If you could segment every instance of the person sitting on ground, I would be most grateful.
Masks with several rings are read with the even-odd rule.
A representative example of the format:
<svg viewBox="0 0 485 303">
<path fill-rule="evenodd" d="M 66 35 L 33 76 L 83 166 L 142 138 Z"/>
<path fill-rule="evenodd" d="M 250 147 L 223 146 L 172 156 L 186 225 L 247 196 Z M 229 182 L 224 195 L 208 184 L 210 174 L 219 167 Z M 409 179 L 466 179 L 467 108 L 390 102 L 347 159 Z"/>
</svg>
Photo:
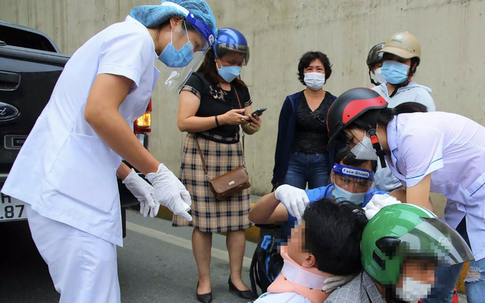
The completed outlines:
<svg viewBox="0 0 485 303">
<path fill-rule="evenodd" d="M 339 150 L 335 158 L 336 162 L 334 165 L 331 176 L 332 183 L 326 186 L 308 190 L 304 190 L 288 185 L 282 185 L 278 187 L 276 191 L 261 197 L 251 209 L 248 216 L 250 221 L 256 224 L 284 224 L 283 236 L 287 236 L 297 220 L 304 211 L 306 204 L 314 202 L 324 198 L 334 198 L 338 201 L 349 201 L 360 206 L 365 206 L 375 194 L 386 194 L 389 192 L 379 191 L 372 187 L 373 181 L 373 176 L 376 169 L 377 162 L 368 160 L 357 160 L 351 152 L 349 147 L 347 146 Z M 403 201 L 405 197 L 400 190 L 392 193 L 398 200 Z"/>
<path fill-rule="evenodd" d="M 399 203 L 383 207 L 370 220 L 362 233 L 361 256 L 362 265 L 364 270 L 349 282 L 343 285 L 329 295 L 325 303 L 383 303 L 414 302 L 429 295 L 432 287 L 435 282 L 435 270 L 436 266 L 459 264 L 471 260 L 473 256 L 470 249 L 456 231 L 452 229 L 427 209 L 416 205 Z"/>
<path fill-rule="evenodd" d="M 261 303 L 276 302 L 281 303 L 290 302 L 323 303 L 329 294 L 325 292 L 337 287 L 331 277 L 340 276 L 351 277 L 346 280 L 339 280 L 339 285 L 349 280 L 362 270 L 360 258 L 360 244 L 362 232 L 368 220 L 361 208 L 350 202 L 338 203 L 329 199 L 322 199 L 307 206 L 303 215 L 303 222 L 299 225 L 292 229 L 291 236 L 287 246 L 282 246 L 280 252 L 284 260 L 284 264 L 281 272 L 274 282 L 268 287 L 268 292 L 261 295 L 254 303 Z"/>
</svg>

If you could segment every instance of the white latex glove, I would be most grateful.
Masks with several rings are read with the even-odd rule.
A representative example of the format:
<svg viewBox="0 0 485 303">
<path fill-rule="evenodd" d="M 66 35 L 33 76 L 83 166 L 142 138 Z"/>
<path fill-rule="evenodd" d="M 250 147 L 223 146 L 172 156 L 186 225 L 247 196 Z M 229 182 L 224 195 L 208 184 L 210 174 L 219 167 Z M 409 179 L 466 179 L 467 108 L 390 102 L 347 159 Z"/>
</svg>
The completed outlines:
<svg viewBox="0 0 485 303">
<path fill-rule="evenodd" d="M 324 285 L 321 290 L 328 293 L 334 290 L 340 286 L 348 282 L 353 279 L 355 275 L 350 275 L 346 276 L 333 276 L 328 278 L 324 281 Z"/>
<path fill-rule="evenodd" d="M 372 197 L 372 198 L 364 208 L 365 214 L 367 218 L 369 220 L 382 208 L 389 205 L 401 203 L 401 202 L 394 197 L 387 194 L 377 194 Z"/>
<path fill-rule="evenodd" d="M 156 216 L 159 210 L 160 204 L 154 200 L 154 196 L 153 187 L 139 176 L 133 168 L 130 173 L 122 182 L 135 197 L 137 198 L 140 203 L 140 212 L 145 218 L 149 214 L 152 218 Z"/>
<path fill-rule="evenodd" d="M 185 220 L 192 221 L 192 218 L 188 212 L 190 210 L 191 198 L 189 193 L 180 181 L 165 165 L 161 163 L 156 173 L 150 173 L 146 175 L 147 180 L 153 185 L 155 200 L 168 208 L 176 215 L 182 216 Z"/>
<path fill-rule="evenodd" d="M 300 220 L 303 214 L 306 207 L 310 202 L 307 195 L 305 191 L 301 189 L 285 184 L 281 185 L 276 189 L 275 194 L 276 199 L 280 201 L 285 205 L 291 215 L 295 217 Z"/>
</svg>

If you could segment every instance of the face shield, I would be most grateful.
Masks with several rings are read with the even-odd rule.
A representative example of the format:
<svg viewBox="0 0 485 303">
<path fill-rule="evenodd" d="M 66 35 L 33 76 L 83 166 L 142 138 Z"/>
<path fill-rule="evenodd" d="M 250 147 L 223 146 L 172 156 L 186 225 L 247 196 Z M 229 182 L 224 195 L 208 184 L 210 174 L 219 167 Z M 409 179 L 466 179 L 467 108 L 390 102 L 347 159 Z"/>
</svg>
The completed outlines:
<svg viewBox="0 0 485 303">
<path fill-rule="evenodd" d="M 170 2 L 163 2 L 161 5 L 175 6 L 179 10 L 185 14 L 185 20 L 203 37 L 202 42 L 199 48 L 195 49 L 192 55 L 193 59 L 186 66 L 178 68 L 172 68 L 169 76 L 165 82 L 165 84 L 169 90 L 179 92 L 194 70 L 197 69 L 200 64 L 203 60 L 207 51 L 213 44 L 215 40 L 215 36 L 214 33 L 210 27 L 202 21 L 194 16 L 195 15 L 183 7 L 177 4 Z"/>
<path fill-rule="evenodd" d="M 407 233 L 399 238 L 400 242 L 398 249 L 397 247 L 396 255 L 404 259 L 432 259 L 436 260 L 439 266 L 449 266 L 466 262 L 473 259 L 472 252 L 465 242 L 458 233 L 438 218 L 429 218 L 420 223 Z"/>
<path fill-rule="evenodd" d="M 374 178 L 374 172 L 367 170 L 335 163 L 333 167 L 333 177 L 334 189 L 332 193 L 333 197 L 339 202 L 345 201 L 349 201 L 355 204 L 362 204 L 366 194 L 373 184 Z"/>
<path fill-rule="evenodd" d="M 225 42 L 219 42 L 215 47 L 215 54 L 216 58 L 221 58 L 229 54 L 229 55 L 233 55 L 237 57 L 241 57 L 243 61 L 242 62 L 242 66 L 246 66 L 249 60 L 250 54 L 249 47 L 246 45 L 239 44 L 235 43 Z"/>
</svg>

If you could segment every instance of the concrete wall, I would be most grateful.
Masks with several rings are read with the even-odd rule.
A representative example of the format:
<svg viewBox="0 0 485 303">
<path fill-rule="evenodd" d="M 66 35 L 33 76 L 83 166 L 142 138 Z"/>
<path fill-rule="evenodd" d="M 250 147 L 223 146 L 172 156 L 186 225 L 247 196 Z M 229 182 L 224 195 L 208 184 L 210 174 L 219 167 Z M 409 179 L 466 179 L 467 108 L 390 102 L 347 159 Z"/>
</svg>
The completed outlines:
<svg viewBox="0 0 485 303">
<path fill-rule="evenodd" d="M 208 0 L 216 16 L 218 27 L 234 27 L 245 33 L 251 48 L 251 58 L 248 66 L 243 69 L 242 77 L 249 86 L 255 107 L 267 107 L 261 132 L 247 139 L 246 157 L 254 194 L 263 194 L 270 190 L 278 115 L 285 96 L 304 88 L 296 78 L 298 58 L 307 50 L 320 50 L 328 55 L 333 65 L 333 74 L 324 88 L 337 95 L 352 87 L 369 85 L 365 60 L 369 48 L 397 31 L 408 30 L 417 36 L 422 45 L 422 61 L 415 78 L 418 83 L 431 87 L 438 110 L 455 112 L 469 117 L 485 124 L 485 104 L 482 100 L 481 88 L 485 82 L 484 30 L 485 26 L 485 2 L 481 0 L 282 0 Z M 147 4 L 140 0 L 2 0 L 0 6 L 0 19 L 38 29 L 51 36 L 64 53 L 72 53 L 90 37 L 111 23 L 123 20 L 133 6 Z M 177 95 L 166 92 L 163 83 L 167 75 L 166 68 L 158 64 L 163 71 L 153 98 L 154 102 L 153 128 L 151 150 L 156 157 L 178 172 L 184 135 L 176 128 Z"/>
</svg>

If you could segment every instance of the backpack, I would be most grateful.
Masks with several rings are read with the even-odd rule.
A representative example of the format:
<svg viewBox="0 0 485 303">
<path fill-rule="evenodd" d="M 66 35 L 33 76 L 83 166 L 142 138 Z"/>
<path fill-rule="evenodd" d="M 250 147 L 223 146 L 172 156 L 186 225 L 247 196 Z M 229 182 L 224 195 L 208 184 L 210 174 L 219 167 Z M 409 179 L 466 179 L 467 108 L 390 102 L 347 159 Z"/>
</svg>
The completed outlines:
<svg viewBox="0 0 485 303">
<path fill-rule="evenodd" d="M 277 278 L 283 266 L 283 259 L 279 253 L 278 248 L 282 241 L 281 237 L 282 233 L 282 228 L 278 225 L 257 225 L 260 229 L 260 239 L 253 255 L 250 267 L 250 272 L 251 290 L 256 294 L 258 294 L 257 287 L 258 285 L 262 293 L 265 293 L 270 284 Z"/>
</svg>

